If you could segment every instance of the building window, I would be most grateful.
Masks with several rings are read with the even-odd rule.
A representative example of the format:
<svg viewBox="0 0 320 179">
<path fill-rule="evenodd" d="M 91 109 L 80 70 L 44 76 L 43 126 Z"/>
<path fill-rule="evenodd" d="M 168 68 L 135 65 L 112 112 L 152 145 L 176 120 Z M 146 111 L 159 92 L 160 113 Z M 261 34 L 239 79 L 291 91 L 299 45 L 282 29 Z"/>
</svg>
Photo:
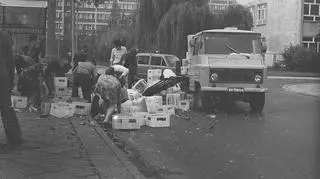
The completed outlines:
<svg viewBox="0 0 320 179">
<path fill-rule="evenodd" d="M 304 20 L 307 21 L 319 21 L 320 19 L 320 0 L 304 0 Z"/>
<path fill-rule="evenodd" d="M 320 52 L 320 42 L 316 42 L 315 39 L 315 37 L 303 37 L 302 42 L 303 45 L 307 48 L 314 49 L 318 52 Z"/>
<path fill-rule="evenodd" d="M 266 19 L 267 15 L 267 4 L 259 4 L 257 7 L 257 19 L 256 24 L 259 25 L 265 25 L 266 23 L 267 17 Z"/>
</svg>

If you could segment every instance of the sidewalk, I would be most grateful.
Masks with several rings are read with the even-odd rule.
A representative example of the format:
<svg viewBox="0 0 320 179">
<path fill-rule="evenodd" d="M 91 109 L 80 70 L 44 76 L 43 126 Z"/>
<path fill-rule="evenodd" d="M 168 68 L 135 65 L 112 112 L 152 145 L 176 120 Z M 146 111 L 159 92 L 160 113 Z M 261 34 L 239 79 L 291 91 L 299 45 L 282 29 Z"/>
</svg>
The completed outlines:
<svg viewBox="0 0 320 179">
<path fill-rule="evenodd" d="M 35 113 L 22 112 L 17 114 L 20 121 L 25 143 L 21 146 L 15 149 L 6 149 L 0 148 L 0 178 L 17 179 L 74 179 L 78 178 L 95 179 L 125 179 L 144 178 L 133 164 L 129 162 L 123 154 L 118 152 L 121 151 L 114 147 L 112 142 L 108 141 L 105 136 L 96 132 L 95 126 L 90 124 L 87 119 L 76 118 L 68 119 L 59 119 L 52 117 L 38 119 Z M 5 138 L 2 123 L 0 125 L 0 143 L 5 143 Z"/>
<path fill-rule="evenodd" d="M 307 95 L 311 96 L 320 97 L 320 83 L 303 83 L 301 84 L 285 85 L 284 84 L 283 89 L 289 92 L 294 92 L 300 94 Z"/>
</svg>

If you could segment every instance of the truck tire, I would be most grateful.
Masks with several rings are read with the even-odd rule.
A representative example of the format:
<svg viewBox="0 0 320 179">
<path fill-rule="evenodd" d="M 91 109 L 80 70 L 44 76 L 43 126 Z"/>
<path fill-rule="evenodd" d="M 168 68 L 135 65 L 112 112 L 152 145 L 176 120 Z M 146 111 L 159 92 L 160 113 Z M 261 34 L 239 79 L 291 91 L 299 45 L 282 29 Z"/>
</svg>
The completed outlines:
<svg viewBox="0 0 320 179">
<path fill-rule="evenodd" d="M 251 111 L 256 112 L 262 112 L 265 104 L 265 93 L 254 93 L 250 95 L 250 99 L 249 103 L 250 105 Z"/>
<path fill-rule="evenodd" d="M 209 110 L 212 106 L 210 97 L 207 96 L 205 92 L 201 91 L 201 87 L 198 85 L 197 84 L 195 92 L 193 94 L 193 107 L 198 110 Z"/>
</svg>

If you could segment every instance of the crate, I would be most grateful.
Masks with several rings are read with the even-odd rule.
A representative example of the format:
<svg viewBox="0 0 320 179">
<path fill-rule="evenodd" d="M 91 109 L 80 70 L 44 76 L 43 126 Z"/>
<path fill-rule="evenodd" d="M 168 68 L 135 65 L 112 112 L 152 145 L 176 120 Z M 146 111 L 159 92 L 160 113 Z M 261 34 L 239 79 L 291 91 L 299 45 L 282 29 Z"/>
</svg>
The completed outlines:
<svg viewBox="0 0 320 179">
<path fill-rule="evenodd" d="M 186 111 L 190 110 L 190 101 L 186 100 L 181 100 L 179 104 L 179 107 L 177 107 L 181 110 Z"/>
<path fill-rule="evenodd" d="M 13 108 L 22 109 L 23 109 L 27 108 L 28 104 L 28 98 L 23 96 L 11 96 L 11 104 Z"/>
<path fill-rule="evenodd" d="M 147 76 L 149 77 L 153 76 L 157 76 L 160 77 L 162 73 L 162 70 L 160 69 L 149 69 L 148 72 Z"/>
<path fill-rule="evenodd" d="M 91 103 L 81 102 L 73 102 L 73 104 L 75 108 L 75 113 L 73 114 L 86 116 L 90 115 L 91 111 Z"/>
<path fill-rule="evenodd" d="M 140 124 L 138 122 L 132 115 L 128 114 L 117 114 L 112 116 L 112 127 L 113 129 L 124 130 L 129 130 L 140 129 Z"/>
<path fill-rule="evenodd" d="M 148 117 L 149 114 L 146 112 L 134 112 L 136 113 L 132 113 L 134 118 L 137 120 L 141 128 L 141 126 L 146 126 L 146 124 Z"/>
<path fill-rule="evenodd" d="M 145 97 L 146 104 L 148 112 L 151 113 L 156 113 L 156 110 L 163 105 L 162 96 L 151 96 L 149 97 Z"/>
<path fill-rule="evenodd" d="M 139 80 L 132 88 L 134 90 L 135 90 L 141 94 L 143 94 L 143 92 L 148 88 L 148 84 L 147 81 L 146 81 L 143 79 Z"/>
<path fill-rule="evenodd" d="M 54 102 L 58 102 L 60 101 L 64 102 L 71 98 L 71 93 L 73 93 L 66 88 L 56 88 L 55 91 Z"/>
<path fill-rule="evenodd" d="M 162 74 L 162 70 L 160 69 L 152 69 L 148 70 L 147 78 L 148 86 L 150 86 L 158 82 L 159 80 L 160 82 L 160 78 Z"/>
<path fill-rule="evenodd" d="M 129 100 L 133 101 L 134 100 L 138 99 L 142 97 L 142 94 L 141 96 L 142 93 L 140 93 L 134 89 L 128 89 L 127 91 Z"/>
<path fill-rule="evenodd" d="M 181 88 L 179 84 L 176 85 L 167 89 L 167 93 L 176 93 L 182 90 L 181 89 Z"/>
<path fill-rule="evenodd" d="M 51 107 L 51 103 L 49 102 L 42 102 L 40 108 L 40 114 L 43 115 L 49 115 L 50 113 Z"/>
<path fill-rule="evenodd" d="M 178 107 L 180 105 L 181 95 L 180 93 L 168 93 L 166 96 L 166 105 L 171 105 L 175 107 Z"/>
<path fill-rule="evenodd" d="M 121 112 L 124 113 L 130 113 L 130 109 L 133 104 L 133 102 L 129 100 L 121 104 Z"/>
<path fill-rule="evenodd" d="M 146 123 L 148 125 L 146 126 L 153 127 L 170 127 L 170 115 L 168 114 L 160 113 L 158 114 L 150 114 L 148 115 L 148 119 Z"/>
<path fill-rule="evenodd" d="M 75 108 L 73 104 L 64 102 L 59 102 L 57 103 L 53 103 L 51 104 L 50 115 L 54 116 L 58 118 L 68 118 L 73 116 L 75 112 Z"/>
<path fill-rule="evenodd" d="M 175 107 L 171 105 L 163 105 L 161 108 L 163 109 L 158 109 L 157 113 L 161 113 L 161 111 L 165 111 L 163 112 L 170 115 L 175 115 Z"/>
<path fill-rule="evenodd" d="M 54 84 L 55 88 L 67 88 L 68 84 L 68 78 L 66 77 L 54 77 Z"/>
</svg>

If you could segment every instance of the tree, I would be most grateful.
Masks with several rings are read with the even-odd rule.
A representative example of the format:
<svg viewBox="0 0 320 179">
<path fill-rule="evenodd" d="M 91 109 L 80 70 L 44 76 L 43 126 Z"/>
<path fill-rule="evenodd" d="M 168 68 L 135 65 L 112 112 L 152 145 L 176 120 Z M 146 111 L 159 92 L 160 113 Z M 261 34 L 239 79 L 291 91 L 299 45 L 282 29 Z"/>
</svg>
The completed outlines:
<svg viewBox="0 0 320 179">
<path fill-rule="evenodd" d="M 238 27 L 239 29 L 246 30 L 251 30 L 251 29 L 253 26 L 253 19 L 251 14 L 249 10 L 243 6 L 238 4 L 236 5 L 232 5 L 228 7 L 222 15 L 223 16 L 224 26 L 228 27 L 229 26 Z"/>
<path fill-rule="evenodd" d="M 121 11 L 117 0 L 113 0 L 113 2 L 111 12 L 111 26 L 115 28 L 116 28 L 117 24 L 119 24 L 121 17 Z"/>
<path fill-rule="evenodd" d="M 165 0 L 161 1 L 153 0 L 141 0 L 138 18 L 137 19 L 137 26 L 136 28 L 139 48 L 143 48 L 152 47 L 152 49 L 150 50 L 159 49 L 166 53 L 174 54 L 180 57 L 184 57 L 187 49 L 187 43 L 186 39 L 188 34 L 193 34 L 202 30 L 207 29 L 222 28 L 228 26 L 235 26 L 241 29 L 250 29 L 252 25 L 252 18 L 250 13 L 247 9 L 240 5 L 230 6 L 223 14 L 213 13 L 210 11 L 206 0 Z"/>
</svg>

